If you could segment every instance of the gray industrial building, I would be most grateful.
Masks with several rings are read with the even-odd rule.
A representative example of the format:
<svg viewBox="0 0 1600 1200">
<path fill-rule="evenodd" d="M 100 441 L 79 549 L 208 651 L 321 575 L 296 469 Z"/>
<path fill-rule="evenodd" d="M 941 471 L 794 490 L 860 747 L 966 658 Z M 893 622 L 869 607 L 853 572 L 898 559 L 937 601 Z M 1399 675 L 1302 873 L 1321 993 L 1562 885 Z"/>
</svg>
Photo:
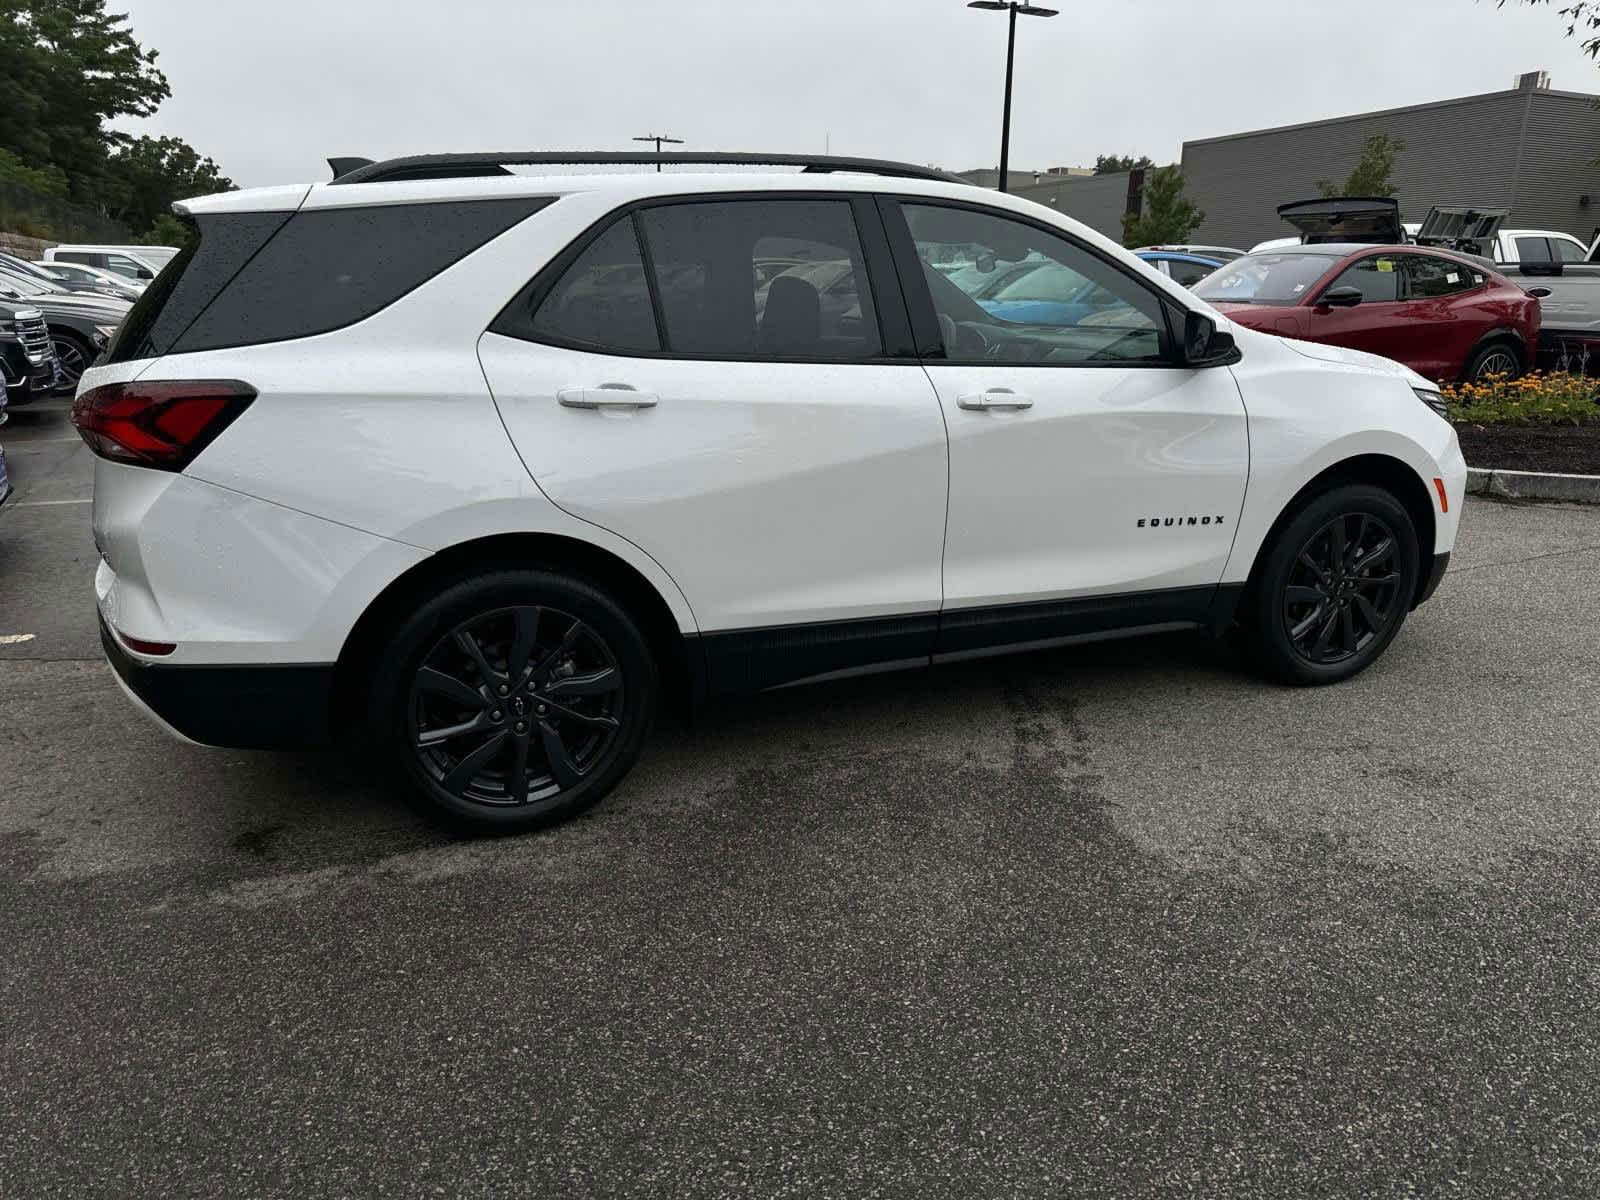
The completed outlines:
<svg viewBox="0 0 1600 1200">
<path fill-rule="evenodd" d="M 1243 247 L 1292 232 L 1276 219 L 1276 205 L 1315 196 L 1317 179 L 1345 180 L 1370 136 L 1384 133 L 1405 142 L 1394 172 L 1404 221 L 1419 221 L 1433 203 L 1511 208 L 1510 226 L 1562 230 L 1588 241 L 1600 228 L 1600 96 L 1549 89 L 1547 75 L 1539 72 L 1522 77 L 1514 89 L 1358 115 L 1185 142 L 1182 161 L 1188 195 L 1207 216 L 1190 241 Z M 1083 218 L 1063 202 L 1062 210 Z"/>
</svg>

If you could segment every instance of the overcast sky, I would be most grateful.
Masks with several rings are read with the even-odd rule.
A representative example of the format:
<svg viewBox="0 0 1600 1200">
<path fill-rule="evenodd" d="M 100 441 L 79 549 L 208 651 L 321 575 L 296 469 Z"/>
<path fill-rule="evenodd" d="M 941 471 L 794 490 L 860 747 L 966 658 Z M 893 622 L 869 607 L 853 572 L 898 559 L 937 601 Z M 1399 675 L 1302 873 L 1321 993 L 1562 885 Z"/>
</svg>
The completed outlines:
<svg viewBox="0 0 1600 1200">
<path fill-rule="evenodd" d="M 383 156 L 469 149 L 632 149 L 629 137 L 659 131 L 683 138 L 687 149 L 832 152 L 904 159 L 960 170 L 997 162 L 1006 19 L 1002 13 L 967 10 L 960 0 L 194 0 L 113 0 L 143 44 L 157 49 L 174 93 L 153 120 L 123 124 L 130 131 L 182 136 L 243 187 L 326 178 L 327 155 Z M 1060 17 L 1019 20 L 1012 167 L 1092 164 L 1097 152 L 1148 153 L 1160 163 L 1177 159 L 1183 140 L 1507 88 L 1517 73 L 1545 67 L 1558 89 L 1600 92 L 1600 70 L 1583 56 L 1552 9 L 1495 8 L 1491 0 L 1036 0 L 1060 5 Z"/>
</svg>

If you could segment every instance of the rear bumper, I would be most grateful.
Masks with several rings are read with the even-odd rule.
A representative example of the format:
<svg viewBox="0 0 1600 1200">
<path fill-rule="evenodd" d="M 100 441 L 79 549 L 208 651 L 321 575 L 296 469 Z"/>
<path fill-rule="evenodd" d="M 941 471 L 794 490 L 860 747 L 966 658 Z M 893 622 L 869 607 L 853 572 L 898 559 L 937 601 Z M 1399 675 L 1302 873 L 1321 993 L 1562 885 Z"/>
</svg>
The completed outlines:
<svg viewBox="0 0 1600 1200">
<path fill-rule="evenodd" d="M 102 617 L 100 623 L 102 643 L 108 662 L 127 691 L 162 724 L 184 739 L 211 746 L 252 749 L 303 749 L 326 743 L 329 733 L 329 697 L 333 676 L 333 665 L 247 666 L 154 665 L 130 656 Z"/>
</svg>

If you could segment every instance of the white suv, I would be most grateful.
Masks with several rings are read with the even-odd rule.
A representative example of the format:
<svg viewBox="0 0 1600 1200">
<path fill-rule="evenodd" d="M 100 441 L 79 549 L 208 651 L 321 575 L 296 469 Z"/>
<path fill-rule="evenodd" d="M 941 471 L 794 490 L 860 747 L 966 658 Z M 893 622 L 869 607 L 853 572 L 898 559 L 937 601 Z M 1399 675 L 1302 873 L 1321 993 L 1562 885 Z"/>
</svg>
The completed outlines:
<svg viewBox="0 0 1600 1200">
<path fill-rule="evenodd" d="M 107 655 L 128 692 L 179 735 L 208 744 L 276 748 L 364 729 L 439 813 L 483 827 L 522 827 L 574 813 L 611 790 L 635 760 L 664 686 L 701 696 L 1155 630 L 1240 630 L 1266 671 L 1290 683 L 1332 683 L 1369 666 L 1438 583 L 1456 535 L 1466 469 L 1434 386 L 1393 361 L 1244 330 L 1103 237 L 1050 209 L 913 167 L 864 161 L 681 155 L 663 161 L 767 170 L 538 176 L 506 169 L 559 156 L 436 156 L 365 165 L 328 184 L 231 192 L 178 205 L 193 239 L 138 303 L 102 363 L 83 375 L 73 420 L 96 453 L 97 594 Z M 1037 297 L 1023 279 L 985 300 L 986 272 L 1036 270 Z M 933 267 L 968 262 L 964 287 Z"/>
</svg>

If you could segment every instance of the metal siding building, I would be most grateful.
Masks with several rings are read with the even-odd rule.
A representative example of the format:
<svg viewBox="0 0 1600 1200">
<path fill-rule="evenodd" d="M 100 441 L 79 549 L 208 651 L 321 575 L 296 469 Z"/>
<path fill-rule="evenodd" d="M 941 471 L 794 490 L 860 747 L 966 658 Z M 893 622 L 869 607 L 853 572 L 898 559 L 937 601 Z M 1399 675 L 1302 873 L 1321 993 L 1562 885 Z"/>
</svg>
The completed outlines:
<svg viewBox="0 0 1600 1200">
<path fill-rule="evenodd" d="M 1122 219 L 1130 204 L 1130 185 L 1137 195 L 1138 183 L 1130 183 L 1129 171 L 1093 176 L 1045 176 L 1039 183 L 1012 189 L 1015 195 L 1047 206 L 1073 217 L 1118 242 L 1122 240 Z M 1132 172 L 1136 175 L 1142 180 L 1143 172 Z"/>
<path fill-rule="evenodd" d="M 1342 183 L 1358 160 L 1365 139 L 1382 132 L 1406 143 L 1393 171 L 1404 221 L 1418 221 L 1435 202 L 1511 208 L 1507 226 L 1557 229 L 1589 241 L 1600 224 L 1600 170 L 1592 162 L 1600 152 L 1600 97 L 1528 86 L 1510 90 L 1323 121 L 1185 142 L 1182 161 L 1188 195 L 1207 215 L 1190 240 L 1248 248 L 1260 240 L 1293 234 L 1275 215 L 1276 205 L 1316 196 L 1318 178 Z"/>
</svg>

